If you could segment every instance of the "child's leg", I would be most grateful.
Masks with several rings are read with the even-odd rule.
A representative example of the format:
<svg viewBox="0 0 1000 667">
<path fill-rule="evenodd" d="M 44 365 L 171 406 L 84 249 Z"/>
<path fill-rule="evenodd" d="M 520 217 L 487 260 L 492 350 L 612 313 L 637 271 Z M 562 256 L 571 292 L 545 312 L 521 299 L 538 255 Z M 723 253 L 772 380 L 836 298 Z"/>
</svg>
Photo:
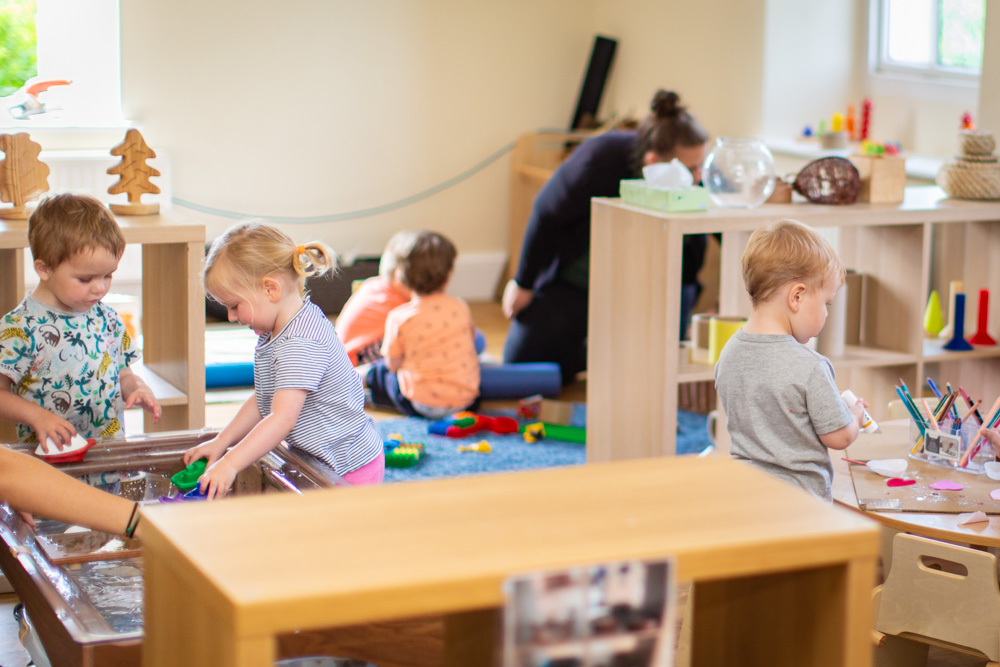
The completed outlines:
<svg viewBox="0 0 1000 667">
<path fill-rule="evenodd" d="M 372 363 L 364 379 L 364 383 L 371 396 L 373 403 L 377 406 L 391 408 L 410 416 L 419 416 L 412 404 L 401 392 L 396 374 L 388 370 L 384 360 Z"/>
<path fill-rule="evenodd" d="M 382 483 L 384 477 L 385 463 L 384 451 L 378 455 L 375 459 L 356 470 L 350 472 L 343 475 L 344 479 L 354 486 L 367 485 L 373 485 Z"/>
</svg>

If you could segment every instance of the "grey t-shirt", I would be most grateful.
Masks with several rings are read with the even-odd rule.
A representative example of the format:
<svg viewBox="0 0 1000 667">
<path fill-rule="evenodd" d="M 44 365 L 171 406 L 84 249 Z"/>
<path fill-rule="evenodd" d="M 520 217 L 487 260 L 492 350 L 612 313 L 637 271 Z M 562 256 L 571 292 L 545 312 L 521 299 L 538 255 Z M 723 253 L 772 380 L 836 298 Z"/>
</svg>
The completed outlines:
<svg viewBox="0 0 1000 667">
<path fill-rule="evenodd" d="M 818 436 L 835 431 L 849 424 L 853 416 L 835 386 L 833 367 L 827 358 L 797 342 L 792 335 L 769 335 L 745 333 L 741 328 L 725 345 L 715 369 L 716 385 L 727 420 L 733 457 L 747 460 L 768 473 L 791 482 L 830 501 L 833 471 L 827 450 Z"/>
</svg>

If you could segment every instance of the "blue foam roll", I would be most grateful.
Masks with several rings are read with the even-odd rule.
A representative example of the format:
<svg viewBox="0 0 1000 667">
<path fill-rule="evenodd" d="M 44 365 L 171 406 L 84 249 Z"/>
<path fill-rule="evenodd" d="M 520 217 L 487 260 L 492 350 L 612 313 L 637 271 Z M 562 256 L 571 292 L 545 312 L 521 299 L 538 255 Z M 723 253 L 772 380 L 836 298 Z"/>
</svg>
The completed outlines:
<svg viewBox="0 0 1000 667">
<path fill-rule="evenodd" d="M 560 365 L 543 361 L 538 363 L 481 364 L 481 399 L 519 399 L 538 394 L 548 397 L 558 396 L 562 387 Z"/>
<path fill-rule="evenodd" d="M 254 386 L 253 362 L 234 362 L 232 363 L 211 363 L 206 365 L 206 388 L 211 389 L 248 386 Z"/>
</svg>

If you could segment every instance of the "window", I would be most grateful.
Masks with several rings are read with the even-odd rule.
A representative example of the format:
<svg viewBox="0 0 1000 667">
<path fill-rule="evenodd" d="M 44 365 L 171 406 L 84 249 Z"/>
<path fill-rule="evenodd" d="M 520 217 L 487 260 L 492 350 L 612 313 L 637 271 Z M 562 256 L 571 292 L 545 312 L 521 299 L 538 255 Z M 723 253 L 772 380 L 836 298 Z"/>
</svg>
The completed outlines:
<svg viewBox="0 0 1000 667">
<path fill-rule="evenodd" d="M 14 93 L 23 85 L 25 81 L 37 73 L 36 33 L 35 26 L 35 0 L 8 0 L 0 6 L 0 97 L 8 96 Z"/>
<path fill-rule="evenodd" d="M 37 80 L 67 80 L 73 82 L 66 86 L 54 86 L 38 96 L 53 112 L 33 116 L 27 120 L 14 120 L 7 111 L 10 101 L 0 109 L 0 125 L 7 128 L 116 126 L 122 124 L 120 79 L 119 0 L 18 0 L 11 2 L 4 0 L 0 5 L 4 14 L 10 6 L 27 7 L 31 17 L 18 23 L 17 38 L 5 29 L 0 49 L 9 41 L 18 41 L 16 56 L 36 63 L 37 71 L 27 74 L 37 76 Z M 9 95 L 18 89 L 18 83 L 13 90 L 7 90 L 0 95 Z"/>
<path fill-rule="evenodd" d="M 909 74 L 929 78 L 976 82 L 981 71 L 986 0 L 873 0 L 872 40 L 877 46 L 873 51 L 874 68 L 879 73 Z"/>
</svg>

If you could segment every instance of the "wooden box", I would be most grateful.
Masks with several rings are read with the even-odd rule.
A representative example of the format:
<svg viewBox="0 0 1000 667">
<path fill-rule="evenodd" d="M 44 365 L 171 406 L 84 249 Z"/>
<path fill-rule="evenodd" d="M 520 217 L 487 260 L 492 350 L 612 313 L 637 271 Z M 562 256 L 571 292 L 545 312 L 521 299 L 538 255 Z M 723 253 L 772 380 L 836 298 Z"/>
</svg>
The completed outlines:
<svg viewBox="0 0 1000 667">
<path fill-rule="evenodd" d="M 902 157 L 879 155 L 854 155 L 849 158 L 858 170 L 861 180 L 861 188 L 857 201 L 865 203 L 899 203 L 903 202 L 906 180 L 905 161 Z"/>
</svg>

